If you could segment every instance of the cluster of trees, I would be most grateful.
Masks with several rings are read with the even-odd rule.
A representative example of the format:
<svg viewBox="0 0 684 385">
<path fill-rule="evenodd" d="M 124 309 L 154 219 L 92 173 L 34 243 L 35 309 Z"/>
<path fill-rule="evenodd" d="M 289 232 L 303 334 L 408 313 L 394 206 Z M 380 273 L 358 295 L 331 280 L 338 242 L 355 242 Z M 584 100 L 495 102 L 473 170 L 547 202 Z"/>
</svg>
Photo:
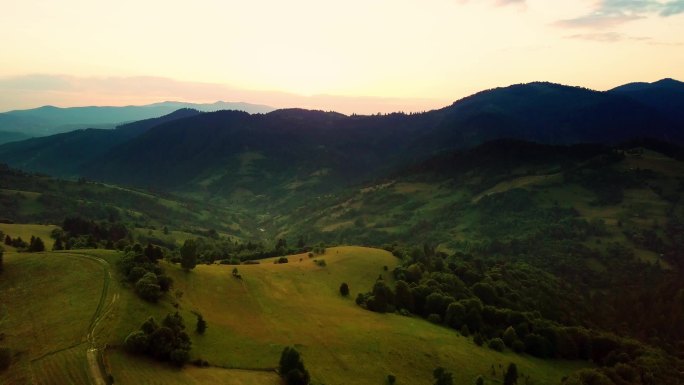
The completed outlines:
<svg viewBox="0 0 684 385">
<path fill-rule="evenodd" d="M 4 244 L 18 249 L 23 251 L 34 252 L 40 252 L 45 251 L 45 245 L 43 241 L 40 237 L 31 236 L 30 240 L 28 243 L 18 236 L 17 238 L 11 238 L 8 234 L 4 238 Z"/>
<path fill-rule="evenodd" d="M 124 342 L 124 347 L 128 353 L 146 355 L 161 361 L 169 362 L 179 367 L 184 365 L 190 358 L 189 353 L 191 349 L 191 341 L 188 335 L 185 331 L 185 326 L 182 318 L 178 312 L 167 315 L 159 325 L 152 316 L 142 324 L 139 330 L 134 331 L 127 336 Z"/>
<path fill-rule="evenodd" d="M 243 262 L 275 257 L 311 252 L 317 254 L 323 254 L 325 249 L 324 245 L 320 244 L 313 246 L 307 245 L 303 237 L 299 237 L 297 241 L 291 247 L 286 239 L 278 239 L 275 244 L 271 245 L 260 242 L 250 240 L 246 242 L 241 242 L 216 236 L 217 237 L 203 237 L 187 240 L 184 245 L 194 252 L 190 253 L 194 256 L 195 264 L 209 264 L 219 261 L 224 264 L 239 264 Z M 180 263 L 183 256 L 182 249 L 181 253 L 172 261 Z"/>
<path fill-rule="evenodd" d="M 501 351 L 505 349 L 542 358 L 556 358 L 589 360 L 601 366 L 600 372 L 620 384 L 617 376 L 632 371 L 646 374 L 660 380 L 669 378 L 677 366 L 660 350 L 631 339 L 618 337 L 595 328 L 594 304 L 572 285 L 552 274 L 526 263 L 505 261 L 495 257 L 485 258 L 459 253 L 448 256 L 427 245 L 422 248 L 407 249 L 388 247 L 394 254 L 403 258 L 403 264 L 394 270 L 395 283 L 392 287 L 379 277 L 370 292 L 359 294 L 356 299 L 357 304 L 372 311 L 421 316 L 428 320 L 454 329 L 466 336 L 471 336 L 478 345 Z M 662 366 L 669 367 L 670 371 L 663 371 Z"/>
<path fill-rule="evenodd" d="M 160 247 L 149 244 L 144 248 L 139 244 L 136 244 L 131 247 L 127 247 L 124 255 L 119 261 L 118 266 L 122 274 L 129 283 L 133 284 L 136 294 L 143 299 L 150 302 L 157 302 L 164 294 L 169 291 L 173 283 L 171 278 L 164 273 L 163 269 L 159 266 L 158 261 L 163 258 L 163 251 Z"/>
<path fill-rule="evenodd" d="M 130 243 L 131 233 L 124 224 L 119 222 L 105 221 L 98 222 L 78 216 L 72 216 L 64 219 L 60 230 L 54 230 L 52 236 L 55 241 L 53 249 L 58 250 L 66 250 L 84 248 L 91 248 L 122 249 Z"/>
</svg>

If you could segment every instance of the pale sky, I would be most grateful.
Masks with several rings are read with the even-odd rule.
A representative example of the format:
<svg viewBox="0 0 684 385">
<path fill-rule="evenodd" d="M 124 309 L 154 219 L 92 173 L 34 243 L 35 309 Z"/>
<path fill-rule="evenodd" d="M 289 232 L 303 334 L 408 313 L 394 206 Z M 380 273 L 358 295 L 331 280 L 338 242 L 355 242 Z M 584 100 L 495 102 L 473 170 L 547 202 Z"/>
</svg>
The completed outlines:
<svg viewBox="0 0 684 385">
<path fill-rule="evenodd" d="M 654 81 L 668 76 L 684 81 L 684 0 L 348 0 L 336 2 L 321 0 L 195 0 L 191 1 L 155 0 L 0 0 L 0 111 L 51 104 L 56 106 L 141 104 L 167 100 L 210 102 L 218 100 L 251 102 L 281 107 L 302 107 L 362 113 L 423 110 L 440 107 L 475 92 L 499 86 L 541 80 L 605 90 L 630 81 Z"/>
</svg>

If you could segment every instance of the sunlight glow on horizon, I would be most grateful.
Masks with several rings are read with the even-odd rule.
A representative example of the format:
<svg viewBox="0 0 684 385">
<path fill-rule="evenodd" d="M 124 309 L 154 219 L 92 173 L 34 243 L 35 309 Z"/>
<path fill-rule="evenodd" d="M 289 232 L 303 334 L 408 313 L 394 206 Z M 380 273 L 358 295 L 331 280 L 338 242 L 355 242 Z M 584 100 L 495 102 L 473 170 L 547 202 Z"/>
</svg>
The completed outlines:
<svg viewBox="0 0 684 385">
<path fill-rule="evenodd" d="M 676 14 L 681 0 L 637 2 L 650 7 L 623 9 L 606 0 L 579 0 L 549 3 L 543 0 L 381 0 L 332 3 L 310 0 L 277 1 L 257 0 L 248 2 L 201 0 L 192 4 L 153 0 L 144 1 L 124 0 L 114 3 L 102 1 L 1 0 L 0 33 L 3 37 L 3 51 L 0 55 L 0 92 L 0 110 L 28 107 L 30 103 L 65 105 L 89 105 L 121 99 L 121 104 L 139 104 L 166 98 L 201 102 L 221 100 L 268 104 L 268 98 L 286 104 L 290 101 L 352 112 L 362 102 L 346 105 L 340 101 L 361 97 L 373 112 L 373 98 L 392 99 L 392 103 L 379 103 L 376 107 L 421 110 L 429 106 L 437 107 L 484 89 L 531 81 L 548 81 L 605 90 L 630 81 L 654 81 L 665 77 L 684 78 L 684 14 Z M 178 85 L 214 84 L 200 87 L 205 93 L 166 87 L 170 95 L 141 83 L 138 88 L 104 80 L 136 77 L 151 76 L 176 80 Z M 92 88 L 68 91 L 50 89 L 63 77 L 80 78 Z M 35 74 L 58 74 L 41 84 Z M 326 104 L 319 95 L 335 95 Z M 29 85 L 19 83 L 26 78 L 34 79 Z M 256 97 L 250 100 L 238 100 L 237 96 Z"/>
</svg>

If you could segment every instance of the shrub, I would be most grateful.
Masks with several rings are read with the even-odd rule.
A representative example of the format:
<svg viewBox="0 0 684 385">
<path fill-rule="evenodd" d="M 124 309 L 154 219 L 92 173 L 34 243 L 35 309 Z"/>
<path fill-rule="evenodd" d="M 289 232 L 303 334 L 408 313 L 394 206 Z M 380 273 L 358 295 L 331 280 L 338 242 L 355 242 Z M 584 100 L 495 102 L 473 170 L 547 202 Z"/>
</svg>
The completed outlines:
<svg viewBox="0 0 684 385">
<path fill-rule="evenodd" d="M 502 352 L 504 349 L 505 344 L 501 338 L 494 338 L 489 341 L 488 346 L 489 348 L 497 351 Z"/>
<path fill-rule="evenodd" d="M 435 324 L 440 324 L 441 322 L 441 318 L 439 314 L 433 313 L 428 316 L 428 321 Z"/>
<path fill-rule="evenodd" d="M 0 348 L 0 371 L 6 370 L 11 365 L 12 359 L 12 350 L 6 347 L 2 347 L 4 348 Z"/>
<path fill-rule="evenodd" d="M 287 263 L 289 262 L 288 258 L 284 257 L 280 257 L 276 262 L 278 264 L 282 264 Z"/>
<path fill-rule="evenodd" d="M 525 345 L 522 341 L 518 340 L 517 340 L 515 341 L 514 341 L 511 347 L 513 350 L 515 352 L 519 354 L 523 353 L 525 350 Z"/>
<path fill-rule="evenodd" d="M 128 335 L 124 341 L 124 349 L 128 352 L 134 354 L 142 354 L 147 351 L 149 342 L 148 337 L 142 330 L 138 330 L 133 332 Z"/>
<path fill-rule="evenodd" d="M 279 366 L 279 373 L 284 378 L 287 385 L 305 385 L 309 384 L 310 379 L 308 371 L 305 368 L 299 352 L 294 348 L 289 346 L 284 348 L 283 353 L 282 351 Z"/>
<path fill-rule="evenodd" d="M 315 263 L 320 267 L 325 267 L 327 265 L 325 261 L 326 260 L 320 259 L 318 260 L 314 260 Z"/>
<path fill-rule="evenodd" d="M 348 284 L 345 282 L 343 282 L 340 286 L 339 291 L 341 295 L 346 297 L 349 296 L 350 292 Z"/>
<path fill-rule="evenodd" d="M 207 324 L 202 315 L 198 313 L 197 315 L 196 332 L 202 336 L 205 332 L 207 328 Z"/>
<path fill-rule="evenodd" d="M 478 346 L 482 346 L 484 344 L 484 340 L 481 334 L 480 333 L 476 333 L 473 338 L 474 343 Z"/>
<path fill-rule="evenodd" d="M 396 381 L 396 377 L 392 374 L 388 374 L 387 377 L 387 384 L 390 385 L 394 385 Z"/>
<path fill-rule="evenodd" d="M 135 285 L 135 290 L 138 295 L 143 299 L 150 302 L 156 302 L 162 295 L 161 286 L 159 285 L 157 276 L 153 273 L 149 272 L 137 281 Z"/>
</svg>

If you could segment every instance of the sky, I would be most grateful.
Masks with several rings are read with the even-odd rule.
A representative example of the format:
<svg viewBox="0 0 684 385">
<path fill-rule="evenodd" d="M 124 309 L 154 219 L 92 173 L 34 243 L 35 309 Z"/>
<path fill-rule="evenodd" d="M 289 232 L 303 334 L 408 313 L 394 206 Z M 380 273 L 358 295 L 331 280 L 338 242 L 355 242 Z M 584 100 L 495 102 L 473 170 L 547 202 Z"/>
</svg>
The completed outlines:
<svg viewBox="0 0 684 385">
<path fill-rule="evenodd" d="M 480 90 L 532 81 L 547 81 L 604 90 L 633 81 L 654 81 L 667 77 L 684 80 L 684 0 L 349 0 L 341 1 L 313 0 L 184 0 L 0 0 L 0 111 L 50 105 L 62 106 L 143 104 L 169 100 L 198 102 L 241 101 L 281 107 L 302 107 L 353 113 L 427 110 L 441 107 Z"/>
</svg>

